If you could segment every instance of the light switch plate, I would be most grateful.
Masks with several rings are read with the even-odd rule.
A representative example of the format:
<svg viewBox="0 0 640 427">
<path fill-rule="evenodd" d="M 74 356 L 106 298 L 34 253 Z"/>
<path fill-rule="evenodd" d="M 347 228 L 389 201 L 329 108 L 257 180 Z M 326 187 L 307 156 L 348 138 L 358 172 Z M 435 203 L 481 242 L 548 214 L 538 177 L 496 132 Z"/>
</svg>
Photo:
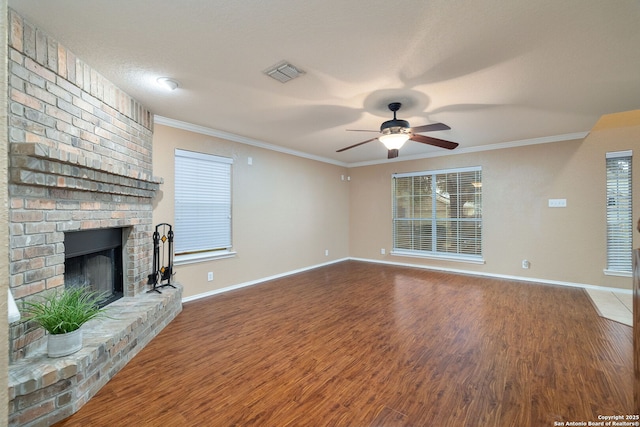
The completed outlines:
<svg viewBox="0 0 640 427">
<path fill-rule="evenodd" d="M 567 200 L 565 199 L 549 199 L 548 202 L 548 206 L 552 208 L 562 208 L 567 207 Z"/>
</svg>

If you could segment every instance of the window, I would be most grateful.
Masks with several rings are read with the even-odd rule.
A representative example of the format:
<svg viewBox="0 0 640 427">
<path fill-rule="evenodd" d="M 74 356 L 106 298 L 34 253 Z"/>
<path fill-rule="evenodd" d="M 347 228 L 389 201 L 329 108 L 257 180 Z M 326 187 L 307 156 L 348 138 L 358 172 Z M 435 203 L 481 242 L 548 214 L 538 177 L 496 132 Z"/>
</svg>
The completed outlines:
<svg viewBox="0 0 640 427">
<path fill-rule="evenodd" d="M 231 169 L 232 159 L 199 153 L 176 149 L 175 154 L 175 235 L 174 242 L 176 255 L 197 254 L 209 253 L 213 251 L 223 251 L 227 254 L 231 247 Z"/>
<path fill-rule="evenodd" d="M 630 276 L 632 271 L 632 236 L 633 230 L 632 207 L 632 151 L 627 151 L 606 153 L 606 188 L 607 204 L 606 209 L 607 233 L 607 266 L 604 274 Z"/>
<path fill-rule="evenodd" d="M 469 168 L 438 171 L 396 174 L 393 175 L 393 253 L 401 255 L 430 256 L 482 262 L 482 172 L 480 167 Z"/>
</svg>

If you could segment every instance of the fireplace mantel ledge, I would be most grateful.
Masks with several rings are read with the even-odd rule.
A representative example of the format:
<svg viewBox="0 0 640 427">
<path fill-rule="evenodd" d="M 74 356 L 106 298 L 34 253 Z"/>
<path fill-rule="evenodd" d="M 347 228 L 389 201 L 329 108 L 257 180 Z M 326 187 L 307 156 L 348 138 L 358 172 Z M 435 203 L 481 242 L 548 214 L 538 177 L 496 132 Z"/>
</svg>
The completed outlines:
<svg viewBox="0 0 640 427">
<path fill-rule="evenodd" d="M 10 174 L 12 182 L 17 184 L 70 189 L 141 197 L 148 198 L 153 198 L 163 180 L 156 177 L 151 177 L 149 173 L 135 166 L 111 159 L 107 163 L 98 156 L 90 153 L 84 154 L 79 154 L 69 150 L 53 148 L 41 143 L 11 143 L 12 158 Z"/>
<path fill-rule="evenodd" d="M 160 184 L 164 181 L 159 177 L 154 177 L 144 170 L 133 165 L 110 158 L 108 162 L 104 161 L 102 156 L 84 152 L 73 147 L 63 148 L 55 148 L 45 144 L 36 142 L 22 142 L 18 143 L 11 143 L 11 155 L 34 157 L 64 164 L 83 167 L 111 174 L 154 184 Z"/>
</svg>

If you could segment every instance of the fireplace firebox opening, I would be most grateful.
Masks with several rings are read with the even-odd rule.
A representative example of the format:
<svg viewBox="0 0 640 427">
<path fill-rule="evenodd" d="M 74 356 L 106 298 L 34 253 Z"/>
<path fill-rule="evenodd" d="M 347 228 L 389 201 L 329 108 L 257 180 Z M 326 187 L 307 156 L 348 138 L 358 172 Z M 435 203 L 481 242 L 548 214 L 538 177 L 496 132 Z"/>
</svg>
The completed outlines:
<svg viewBox="0 0 640 427">
<path fill-rule="evenodd" d="M 105 306 L 123 296 L 123 228 L 108 228 L 65 233 L 64 239 L 65 251 L 65 264 L 64 283 L 65 287 L 84 287 L 88 290 L 106 295 L 100 302 L 100 306 Z"/>
</svg>

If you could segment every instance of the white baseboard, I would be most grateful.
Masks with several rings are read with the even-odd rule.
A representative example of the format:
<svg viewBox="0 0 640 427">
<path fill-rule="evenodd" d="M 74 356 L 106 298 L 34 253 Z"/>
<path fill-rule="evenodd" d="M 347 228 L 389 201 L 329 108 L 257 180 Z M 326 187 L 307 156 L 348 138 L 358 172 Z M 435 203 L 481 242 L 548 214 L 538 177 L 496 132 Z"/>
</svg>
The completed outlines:
<svg viewBox="0 0 640 427">
<path fill-rule="evenodd" d="M 213 290 L 203 293 L 183 298 L 182 299 L 182 303 L 187 302 L 230 291 L 262 283 L 267 281 L 276 279 L 321 267 L 345 261 L 349 260 L 349 257 L 335 260 L 290 271 L 271 276 L 266 277 L 226 287 Z"/>
<path fill-rule="evenodd" d="M 628 289 L 617 288 L 570 282 L 552 280 L 519 276 L 507 275 L 464 270 L 462 269 L 457 269 L 429 266 L 417 264 L 385 261 L 361 258 L 347 258 L 350 260 L 390 265 L 411 267 L 437 271 L 455 273 L 476 276 L 505 279 L 517 281 L 521 281 L 533 283 L 539 283 L 581 288 L 622 293 L 625 294 L 632 294 L 632 290 Z"/>
<path fill-rule="evenodd" d="M 321 267 L 349 260 L 371 263 L 410 267 L 436 271 L 453 273 L 484 277 L 504 279 L 534 283 L 539 283 L 588 289 L 603 291 L 616 292 L 626 294 L 632 294 L 632 290 L 628 289 L 616 288 L 586 284 L 535 278 L 509 275 L 498 274 L 439 267 L 428 266 L 417 264 L 386 261 L 362 258 L 348 257 L 328 262 L 286 272 L 234 285 L 183 298 L 182 303 L 187 302 L 254 285 Z"/>
</svg>

